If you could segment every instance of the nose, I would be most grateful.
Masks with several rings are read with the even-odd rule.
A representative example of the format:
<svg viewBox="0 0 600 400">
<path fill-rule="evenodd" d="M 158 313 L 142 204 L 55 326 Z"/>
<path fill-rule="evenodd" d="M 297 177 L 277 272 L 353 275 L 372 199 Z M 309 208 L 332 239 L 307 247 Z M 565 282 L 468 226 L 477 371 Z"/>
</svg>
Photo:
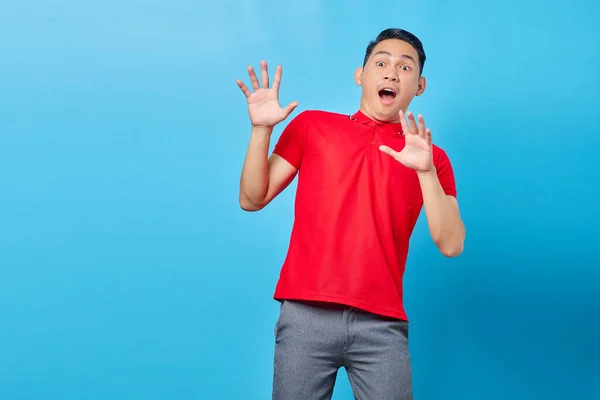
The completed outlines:
<svg viewBox="0 0 600 400">
<path fill-rule="evenodd" d="M 395 73 L 390 71 L 385 74 L 384 78 L 386 81 L 397 82 L 398 82 L 398 78 L 396 74 Z"/>
</svg>

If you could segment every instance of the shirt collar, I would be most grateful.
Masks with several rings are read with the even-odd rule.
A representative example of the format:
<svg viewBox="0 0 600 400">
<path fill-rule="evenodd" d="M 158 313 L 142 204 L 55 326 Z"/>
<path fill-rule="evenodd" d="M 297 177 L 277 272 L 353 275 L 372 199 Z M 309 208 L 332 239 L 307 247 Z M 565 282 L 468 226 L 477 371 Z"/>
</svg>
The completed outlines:
<svg viewBox="0 0 600 400">
<path fill-rule="evenodd" d="M 387 132 L 395 134 L 402 134 L 402 128 L 401 123 L 388 123 L 376 121 L 365 115 L 362 111 L 358 110 L 358 111 L 348 117 L 351 119 L 351 120 L 368 126 L 376 127 L 380 127 Z"/>
</svg>

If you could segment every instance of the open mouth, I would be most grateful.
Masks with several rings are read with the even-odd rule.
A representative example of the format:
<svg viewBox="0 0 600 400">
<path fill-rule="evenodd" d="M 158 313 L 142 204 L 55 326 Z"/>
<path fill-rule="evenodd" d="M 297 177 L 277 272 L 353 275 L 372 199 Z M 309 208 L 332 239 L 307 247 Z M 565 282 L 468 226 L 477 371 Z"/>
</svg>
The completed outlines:
<svg viewBox="0 0 600 400">
<path fill-rule="evenodd" d="M 385 104 L 389 104 L 392 103 L 396 96 L 396 92 L 393 90 L 388 88 L 384 88 L 379 91 L 379 95 L 381 99 Z"/>
</svg>

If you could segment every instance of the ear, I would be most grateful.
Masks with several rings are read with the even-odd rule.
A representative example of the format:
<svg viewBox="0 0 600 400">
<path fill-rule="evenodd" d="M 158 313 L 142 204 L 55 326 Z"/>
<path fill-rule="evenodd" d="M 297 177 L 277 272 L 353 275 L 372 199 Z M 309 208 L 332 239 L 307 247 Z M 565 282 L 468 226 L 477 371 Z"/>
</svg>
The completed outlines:
<svg viewBox="0 0 600 400">
<path fill-rule="evenodd" d="M 362 67 L 358 67 L 355 72 L 354 75 L 354 79 L 355 83 L 359 86 L 361 86 L 362 82 L 362 77 L 363 69 Z"/>
<path fill-rule="evenodd" d="M 426 86 L 426 78 L 423 76 L 422 75 L 419 79 L 418 84 L 418 89 L 416 93 L 416 96 L 418 96 L 422 95 L 425 90 Z"/>
</svg>

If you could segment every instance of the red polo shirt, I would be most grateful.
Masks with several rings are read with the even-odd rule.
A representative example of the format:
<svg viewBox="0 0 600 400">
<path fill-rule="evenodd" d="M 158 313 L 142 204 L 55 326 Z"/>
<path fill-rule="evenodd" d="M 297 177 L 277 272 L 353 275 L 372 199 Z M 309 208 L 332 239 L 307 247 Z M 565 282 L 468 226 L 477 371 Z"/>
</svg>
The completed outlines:
<svg viewBox="0 0 600 400">
<path fill-rule="evenodd" d="M 384 144 L 399 152 L 404 146 L 405 141 L 400 124 L 381 123 L 372 120 L 359 111 L 351 116 L 319 111 L 304 111 L 292 120 L 283 131 L 273 151 L 299 170 L 294 221 L 289 248 L 274 295 L 277 300 L 289 299 L 330 302 L 348 305 L 373 313 L 408 320 L 403 304 L 403 279 L 410 237 L 422 207 L 423 200 L 417 173 L 378 150 L 380 145 Z M 434 144 L 433 158 L 439 179 L 446 194 L 456 196 L 455 182 L 451 164 L 445 152 Z"/>
</svg>

